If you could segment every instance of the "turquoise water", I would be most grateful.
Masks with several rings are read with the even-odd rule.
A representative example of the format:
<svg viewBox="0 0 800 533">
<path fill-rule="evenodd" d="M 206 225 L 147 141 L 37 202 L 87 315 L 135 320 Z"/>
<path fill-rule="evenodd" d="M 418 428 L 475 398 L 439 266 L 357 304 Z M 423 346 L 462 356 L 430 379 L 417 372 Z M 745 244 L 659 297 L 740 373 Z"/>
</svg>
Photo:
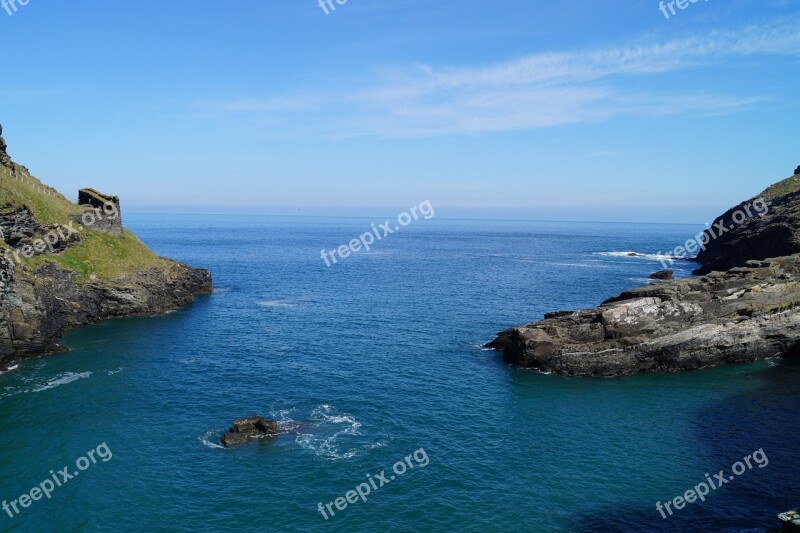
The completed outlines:
<svg viewBox="0 0 800 533">
<path fill-rule="evenodd" d="M 649 530 L 764 531 L 777 524 L 775 514 L 797 506 L 800 454 L 794 421 L 800 409 L 799 365 L 773 361 L 674 375 L 651 375 L 612 380 L 565 379 L 503 365 L 499 354 L 479 347 L 501 329 L 539 318 L 547 311 L 595 305 L 610 295 L 639 284 L 660 266 L 657 261 L 605 253 L 631 251 L 652 253 L 673 248 L 698 230 L 691 226 L 421 220 L 380 242 L 371 253 L 356 255 L 329 269 L 320 258 L 321 248 L 333 248 L 369 230 L 371 219 L 129 215 L 125 222 L 159 253 L 212 270 L 218 292 L 165 317 L 118 320 L 71 333 L 65 341 L 70 353 L 23 362 L 17 371 L 0 376 L 0 498 L 11 501 L 27 491 L 105 442 L 114 457 L 94 464 L 12 518 L 0 510 L 0 529 L 12 531 L 645 531 Z M 670 500 L 760 448 L 770 460 L 664 520 L 656 510 L 656 502 Z M 225 450 L 215 444 L 232 419 L 254 413 L 279 418 L 284 433 L 274 441 Z M 384 471 L 388 483 L 340 512 L 334 501 Z M 332 502 L 335 515 L 325 520 L 317 505 Z M 391 470 L 398 460 L 415 467 L 398 476 Z M 688 276 L 691 265 L 676 265 Z"/>
</svg>

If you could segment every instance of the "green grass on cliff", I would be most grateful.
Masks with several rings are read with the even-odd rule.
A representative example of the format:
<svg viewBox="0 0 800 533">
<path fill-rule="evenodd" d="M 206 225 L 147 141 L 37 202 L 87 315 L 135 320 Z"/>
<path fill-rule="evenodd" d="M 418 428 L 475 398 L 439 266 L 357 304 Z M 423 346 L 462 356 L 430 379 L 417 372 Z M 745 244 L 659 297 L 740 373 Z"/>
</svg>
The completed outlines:
<svg viewBox="0 0 800 533">
<path fill-rule="evenodd" d="M 28 268 L 35 268 L 46 262 L 52 262 L 66 269 L 77 272 L 77 282 L 87 282 L 95 279 L 108 280 L 156 266 L 164 265 L 165 261 L 157 256 L 131 233 L 126 230 L 121 238 L 100 231 L 84 228 L 80 233 L 83 239 L 80 243 L 71 246 L 61 254 L 44 254 L 22 261 Z M 43 184 L 34 178 L 15 179 L 5 167 L 0 167 L 0 206 L 9 204 L 14 207 L 27 206 L 41 225 L 67 225 L 73 216 L 82 214 L 82 210 L 54 189 Z"/>
<path fill-rule="evenodd" d="M 45 262 L 53 262 L 65 269 L 75 271 L 78 275 L 77 282 L 87 282 L 96 279 L 110 279 L 165 264 L 163 260 L 150 250 L 130 232 L 126 230 L 122 238 L 98 231 L 84 229 L 81 233 L 83 238 L 81 242 L 70 247 L 61 254 L 47 254 L 25 260 L 26 265 L 34 269 Z"/>
<path fill-rule="evenodd" d="M 800 191 L 800 175 L 795 175 L 795 176 L 788 178 L 769 187 L 762 195 L 767 200 L 779 197 L 798 192 Z"/>
<path fill-rule="evenodd" d="M 15 207 L 26 206 L 30 209 L 36 219 L 43 224 L 59 224 L 64 223 L 73 215 L 82 213 L 77 205 L 71 202 L 54 189 L 45 185 L 35 178 L 29 178 L 15 179 L 6 167 L 0 167 L 0 205 L 10 204 Z M 22 176 L 22 172 L 18 172 L 17 176 Z"/>
</svg>

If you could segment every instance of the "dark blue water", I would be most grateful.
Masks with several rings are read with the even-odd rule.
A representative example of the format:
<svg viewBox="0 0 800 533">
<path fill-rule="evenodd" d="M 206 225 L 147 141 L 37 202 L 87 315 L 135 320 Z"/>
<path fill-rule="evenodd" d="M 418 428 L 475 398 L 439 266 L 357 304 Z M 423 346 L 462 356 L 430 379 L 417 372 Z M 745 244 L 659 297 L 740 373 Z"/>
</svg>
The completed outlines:
<svg viewBox="0 0 800 533">
<path fill-rule="evenodd" d="M 24 362 L 17 371 L 0 376 L 0 498 L 11 501 L 63 468 L 105 442 L 114 457 L 96 463 L 13 518 L 0 510 L 0 529 L 14 531 L 607 531 L 763 531 L 778 524 L 775 514 L 797 506 L 800 456 L 794 421 L 800 409 L 799 367 L 774 361 L 675 375 L 651 375 L 612 380 L 568 379 L 505 366 L 499 354 L 479 347 L 501 329 L 537 319 L 546 311 L 586 307 L 640 283 L 660 266 L 657 261 L 606 252 L 659 252 L 679 245 L 700 228 L 684 226 L 422 220 L 329 269 L 319 255 L 369 230 L 371 219 L 129 215 L 127 224 L 158 253 L 212 270 L 218 292 L 165 317 L 115 321 L 69 334 L 70 353 Z M 656 502 L 668 501 L 760 448 L 770 460 L 664 520 L 656 510 Z M 278 418 L 285 433 L 277 440 L 224 450 L 215 444 L 232 419 L 254 413 Z M 384 470 L 389 483 L 340 511 L 334 502 Z M 317 504 L 333 503 L 334 516 L 322 517 Z M 407 464 L 400 476 L 391 470 L 398 460 Z M 688 276 L 691 265 L 677 265 Z"/>
</svg>

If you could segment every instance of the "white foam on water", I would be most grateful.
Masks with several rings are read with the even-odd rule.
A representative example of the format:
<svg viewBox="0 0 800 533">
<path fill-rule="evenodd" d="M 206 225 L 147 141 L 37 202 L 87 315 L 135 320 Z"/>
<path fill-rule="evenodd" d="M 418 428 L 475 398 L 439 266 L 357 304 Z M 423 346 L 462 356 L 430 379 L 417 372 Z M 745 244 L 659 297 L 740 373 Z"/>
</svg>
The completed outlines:
<svg viewBox="0 0 800 533">
<path fill-rule="evenodd" d="M 19 365 L 14 365 L 6 368 L 1 371 L 0 370 L 0 375 L 11 372 L 19 368 Z"/>
<path fill-rule="evenodd" d="M 610 268 L 609 266 L 601 264 L 600 262 L 591 264 L 585 263 L 553 263 L 553 265 L 558 266 L 579 267 L 583 268 L 604 269 Z"/>
<path fill-rule="evenodd" d="M 219 435 L 223 430 L 211 430 L 198 437 L 198 439 L 202 444 L 208 448 L 213 449 L 224 449 L 225 447 L 219 443 Z M 216 440 L 217 438 L 216 442 L 211 440 L 213 436 Z"/>
<path fill-rule="evenodd" d="M 51 389 L 77 381 L 77 380 L 89 378 L 92 374 L 92 372 L 77 373 L 67 372 L 54 378 L 50 379 L 47 383 L 39 387 L 30 390 L 29 392 L 40 392 Z"/>
<path fill-rule="evenodd" d="M 108 371 L 107 374 L 109 376 L 117 374 L 123 371 L 123 369 L 121 366 L 119 369 L 113 370 Z"/>
<path fill-rule="evenodd" d="M 273 300 L 259 301 L 255 303 L 259 306 L 264 307 L 287 308 L 295 307 L 299 304 L 297 303 L 314 301 L 314 297 L 310 295 L 303 295 L 305 296 L 294 297 L 290 297 Z"/>
<path fill-rule="evenodd" d="M 667 254 L 651 254 L 629 251 L 611 251 L 607 252 L 594 252 L 593 255 L 608 257 L 618 257 L 634 259 L 641 259 L 654 261 L 671 260 L 681 260 L 680 258 Z"/>
<path fill-rule="evenodd" d="M 263 307 L 267 307 L 288 308 L 294 307 L 297 305 L 285 300 L 273 300 L 271 301 L 262 301 L 256 302 L 257 305 Z"/>
<path fill-rule="evenodd" d="M 362 425 L 354 416 L 344 413 L 339 413 L 331 405 L 323 404 L 314 408 L 309 416 L 315 432 L 306 432 L 300 433 L 298 427 L 298 435 L 295 440 L 300 447 L 313 453 L 318 457 L 334 461 L 350 459 L 369 450 L 385 446 L 386 442 L 382 441 L 350 447 L 340 441 L 353 437 L 363 436 L 360 430 Z"/>
</svg>

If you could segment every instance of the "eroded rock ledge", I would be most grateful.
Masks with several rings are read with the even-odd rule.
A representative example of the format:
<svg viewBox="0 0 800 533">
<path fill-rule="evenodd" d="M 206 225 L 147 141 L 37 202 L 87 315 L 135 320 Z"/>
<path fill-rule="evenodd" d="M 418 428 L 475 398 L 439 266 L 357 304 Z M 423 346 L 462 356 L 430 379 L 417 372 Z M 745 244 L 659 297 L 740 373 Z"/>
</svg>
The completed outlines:
<svg viewBox="0 0 800 533">
<path fill-rule="evenodd" d="M 645 372 L 690 370 L 737 362 L 748 362 L 771 357 L 797 355 L 800 349 L 800 255 L 750 262 L 747 266 L 720 273 L 716 272 L 700 278 L 663 282 L 625 292 L 603 303 L 600 307 L 581 311 L 548 314 L 543 321 L 503 331 L 489 346 L 503 350 L 505 362 L 565 375 L 610 377 Z"/>
</svg>

